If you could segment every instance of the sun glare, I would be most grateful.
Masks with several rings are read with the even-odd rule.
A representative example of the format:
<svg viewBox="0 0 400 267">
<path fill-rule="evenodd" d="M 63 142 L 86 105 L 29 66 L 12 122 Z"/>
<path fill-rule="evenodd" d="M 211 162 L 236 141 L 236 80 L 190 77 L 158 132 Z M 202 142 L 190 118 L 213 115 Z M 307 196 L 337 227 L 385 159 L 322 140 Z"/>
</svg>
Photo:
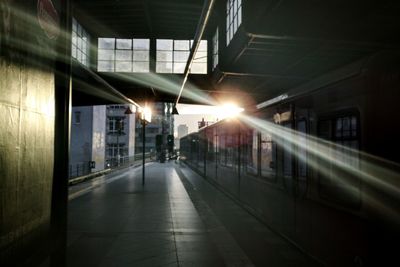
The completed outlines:
<svg viewBox="0 0 400 267">
<path fill-rule="evenodd" d="M 227 118 L 233 118 L 237 116 L 240 113 L 244 111 L 244 109 L 237 106 L 238 105 L 231 103 L 227 103 L 229 104 L 225 104 L 217 108 L 217 113 L 219 114 L 216 114 L 218 117 L 222 119 Z"/>
</svg>

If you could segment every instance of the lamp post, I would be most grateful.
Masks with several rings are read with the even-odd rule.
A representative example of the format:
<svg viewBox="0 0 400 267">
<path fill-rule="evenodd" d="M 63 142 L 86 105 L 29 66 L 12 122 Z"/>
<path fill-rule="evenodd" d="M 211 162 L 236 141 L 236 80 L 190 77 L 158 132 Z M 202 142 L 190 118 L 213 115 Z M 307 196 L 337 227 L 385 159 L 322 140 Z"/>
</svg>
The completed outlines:
<svg viewBox="0 0 400 267">
<path fill-rule="evenodd" d="M 128 119 L 130 114 L 134 114 L 133 113 L 131 110 L 129 104 L 124 113 L 125 117 L 126 115 L 127 120 L 127 124 L 130 125 L 128 121 L 129 121 Z M 128 150 L 128 154 L 127 152 L 128 159 L 128 163 L 129 161 L 129 147 L 127 148 Z M 128 132 L 130 133 L 130 128 L 128 128 Z"/>
<path fill-rule="evenodd" d="M 142 171 L 142 184 L 144 187 L 145 183 L 145 128 L 146 124 L 150 123 L 151 121 L 151 109 L 146 106 L 140 110 L 140 119 L 142 127 Z"/>
<path fill-rule="evenodd" d="M 120 163 L 120 156 L 119 141 L 119 137 L 121 133 L 121 118 L 119 118 L 116 120 L 117 136 L 117 167 L 119 167 Z"/>
</svg>

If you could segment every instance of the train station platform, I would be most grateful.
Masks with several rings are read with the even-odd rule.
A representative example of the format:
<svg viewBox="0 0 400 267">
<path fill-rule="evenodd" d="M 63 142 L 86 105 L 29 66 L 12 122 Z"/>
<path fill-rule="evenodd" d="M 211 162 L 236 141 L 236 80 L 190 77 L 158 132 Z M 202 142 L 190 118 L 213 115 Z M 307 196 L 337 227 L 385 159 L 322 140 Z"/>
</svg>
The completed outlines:
<svg viewBox="0 0 400 267">
<path fill-rule="evenodd" d="M 68 266 L 239 266 L 318 266 L 316 262 L 289 242 L 278 235 L 239 206 L 227 196 L 183 164 L 165 163 L 147 163 L 146 168 L 146 185 L 142 186 L 141 168 L 130 168 L 116 172 L 95 180 L 71 187 L 69 209 L 67 260 Z"/>
</svg>

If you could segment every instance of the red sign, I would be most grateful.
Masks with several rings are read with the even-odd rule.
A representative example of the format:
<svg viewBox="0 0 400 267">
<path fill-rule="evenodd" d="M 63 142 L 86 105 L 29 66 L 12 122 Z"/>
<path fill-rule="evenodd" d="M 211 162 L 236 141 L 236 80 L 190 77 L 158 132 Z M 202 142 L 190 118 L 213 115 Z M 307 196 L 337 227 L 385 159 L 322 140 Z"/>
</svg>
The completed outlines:
<svg viewBox="0 0 400 267">
<path fill-rule="evenodd" d="M 51 1 L 52 0 L 38 0 L 37 5 L 37 15 L 39 23 L 41 27 L 44 31 L 49 39 L 56 39 L 58 36 L 60 31 L 59 26 L 59 18 L 58 14 Z"/>
</svg>

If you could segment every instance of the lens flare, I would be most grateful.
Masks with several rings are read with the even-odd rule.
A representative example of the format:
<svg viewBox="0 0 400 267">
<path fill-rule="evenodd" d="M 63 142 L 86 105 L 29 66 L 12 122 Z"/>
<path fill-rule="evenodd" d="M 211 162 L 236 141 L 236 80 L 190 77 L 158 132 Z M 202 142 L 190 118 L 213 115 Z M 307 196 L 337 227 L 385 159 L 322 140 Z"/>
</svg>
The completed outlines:
<svg viewBox="0 0 400 267">
<path fill-rule="evenodd" d="M 244 109 L 237 106 L 236 104 L 232 103 L 228 103 L 221 106 L 219 106 L 216 110 L 218 114 L 214 114 L 217 115 L 222 119 L 227 118 L 233 118 L 237 116 L 240 113 L 244 111 Z"/>
</svg>

